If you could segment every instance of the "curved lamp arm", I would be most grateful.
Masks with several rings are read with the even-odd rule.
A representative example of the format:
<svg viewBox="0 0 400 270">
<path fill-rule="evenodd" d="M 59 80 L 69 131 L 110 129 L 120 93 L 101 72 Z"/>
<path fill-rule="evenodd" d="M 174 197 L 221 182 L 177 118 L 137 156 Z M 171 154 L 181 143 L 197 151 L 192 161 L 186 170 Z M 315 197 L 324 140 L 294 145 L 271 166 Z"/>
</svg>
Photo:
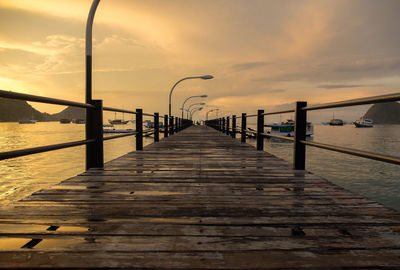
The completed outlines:
<svg viewBox="0 0 400 270">
<path fill-rule="evenodd" d="M 183 102 L 181 110 L 182 110 L 182 118 L 184 118 L 183 116 L 184 108 L 185 104 L 189 99 L 198 97 L 205 98 L 209 96 L 207 95 L 199 95 L 197 96 L 191 96 L 185 99 L 185 101 Z"/>
<path fill-rule="evenodd" d="M 201 79 L 206 80 L 215 78 L 211 75 L 203 75 L 205 76 L 200 76 L 186 77 L 181 79 L 174 84 L 170 92 L 169 97 L 169 115 L 171 118 L 171 101 L 172 93 L 175 87 L 181 82 L 185 80 L 192 79 Z"/>
<path fill-rule="evenodd" d="M 99 4 L 100 0 L 93 0 L 88 16 L 86 26 L 86 49 L 85 47 L 86 55 L 86 103 L 90 103 L 92 100 L 92 32 L 94 17 L 97 8 Z"/>
</svg>

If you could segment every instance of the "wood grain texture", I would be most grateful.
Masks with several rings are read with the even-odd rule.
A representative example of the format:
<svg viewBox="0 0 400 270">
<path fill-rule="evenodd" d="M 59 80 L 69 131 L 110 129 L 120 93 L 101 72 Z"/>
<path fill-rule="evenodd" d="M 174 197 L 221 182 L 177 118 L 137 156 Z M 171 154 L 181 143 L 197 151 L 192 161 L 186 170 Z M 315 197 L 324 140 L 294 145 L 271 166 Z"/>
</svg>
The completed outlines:
<svg viewBox="0 0 400 270">
<path fill-rule="evenodd" d="M 400 266 L 400 215 L 395 211 L 339 187 L 307 171 L 296 171 L 285 161 L 204 126 L 195 126 L 146 147 L 143 151 L 133 152 L 107 163 L 104 170 L 90 170 L 47 189 L 41 190 L 14 204 L 0 209 L 0 268 L 80 268 L 180 269 L 365 269 L 396 268 Z"/>
</svg>

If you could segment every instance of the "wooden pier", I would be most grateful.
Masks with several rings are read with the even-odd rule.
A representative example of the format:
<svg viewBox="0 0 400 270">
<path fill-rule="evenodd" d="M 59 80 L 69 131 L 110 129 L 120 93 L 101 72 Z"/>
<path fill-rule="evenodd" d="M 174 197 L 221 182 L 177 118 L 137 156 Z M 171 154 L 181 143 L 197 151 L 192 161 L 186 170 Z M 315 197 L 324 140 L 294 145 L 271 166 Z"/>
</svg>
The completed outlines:
<svg viewBox="0 0 400 270">
<path fill-rule="evenodd" d="M 333 268 L 370 269 L 400 267 L 400 215 L 395 211 L 345 190 L 310 172 L 292 170 L 289 163 L 205 126 L 193 126 L 179 133 L 107 163 L 104 170 L 90 170 L 78 176 L 68 179 L 53 187 L 35 193 L 21 201 L 0 209 L 0 268 L 97 268 L 177 269 L 287 269 L 306 268 L 310 269 Z"/>
</svg>

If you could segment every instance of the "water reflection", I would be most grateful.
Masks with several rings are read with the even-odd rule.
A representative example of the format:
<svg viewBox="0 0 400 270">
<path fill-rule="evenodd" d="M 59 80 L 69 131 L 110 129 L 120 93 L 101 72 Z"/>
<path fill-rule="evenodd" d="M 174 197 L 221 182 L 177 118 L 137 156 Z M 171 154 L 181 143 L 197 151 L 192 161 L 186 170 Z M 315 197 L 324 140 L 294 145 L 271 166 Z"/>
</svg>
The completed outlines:
<svg viewBox="0 0 400 270">
<path fill-rule="evenodd" d="M 377 201 L 400 211 L 400 198 L 398 194 L 400 193 L 400 166 L 366 159 L 317 148 L 313 147 L 307 147 L 306 153 L 307 159 L 306 169 L 352 191 Z M 366 151 L 396 156 L 400 156 L 400 125 L 375 125 L 374 128 L 366 129 L 360 129 L 350 125 L 338 127 L 333 126 L 315 125 L 313 140 L 317 142 L 359 149 Z M 264 150 L 292 163 L 293 153 L 293 143 L 281 140 L 264 140 Z M 248 143 L 255 145 L 255 140 L 249 139 Z"/>
<path fill-rule="evenodd" d="M 75 147 L 22 157 L 0 161 L 0 204 L 7 204 L 19 200 L 36 191 L 53 185 L 63 180 L 76 175 L 84 171 L 85 167 L 85 146 Z M 84 139 L 84 125 L 70 124 L 60 124 L 57 122 L 39 122 L 34 125 L 21 125 L 17 123 L 0 123 L 0 152 L 40 146 Z M 105 161 L 109 161 L 129 152 L 135 150 L 135 136 L 105 141 L 104 145 Z M 144 137 L 144 145 L 151 143 L 154 139 Z M 129 128 L 135 128 L 131 123 Z"/>
</svg>

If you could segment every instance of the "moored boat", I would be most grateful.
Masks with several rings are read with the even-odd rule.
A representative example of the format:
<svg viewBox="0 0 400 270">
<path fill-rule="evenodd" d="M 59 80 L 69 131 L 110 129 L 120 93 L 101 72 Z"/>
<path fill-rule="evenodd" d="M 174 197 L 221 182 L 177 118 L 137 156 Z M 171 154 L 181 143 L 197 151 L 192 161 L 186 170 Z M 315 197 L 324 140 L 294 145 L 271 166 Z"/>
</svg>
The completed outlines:
<svg viewBox="0 0 400 270">
<path fill-rule="evenodd" d="M 128 123 L 129 121 L 130 120 L 115 119 L 111 120 L 109 120 L 109 123 L 113 125 L 124 125 Z"/>
<path fill-rule="evenodd" d="M 134 129 L 103 129 L 103 133 L 131 133 L 137 131 Z"/>
<path fill-rule="evenodd" d="M 18 124 L 34 124 L 38 121 L 36 120 L 28 119 L 25 119 L 17 121 L 20 123 Z"/>
<path fill-rule="evenodd" d="M 365 119 L 361 118 L 361 119 L 354 121 L 353 124 L 356 125 L 354 126 L 359 128 L 366 127 L 373 127 L 373 121 L 369 119 Z"/>
<path fill-rule="evenodd" d="M 83 119 L 72 119 L 72 123 L 77 124 L 85 124 L 85 120 Z"/>
<path fill-rule="evenodd" d="M 328 123 L 329 125 L 334 126 L 343 126 L 344 124 L 343 120 L 339 119 L 331 119 Z"/>
<path fill-rule="evenodd" d="M 63 118 L 58 121 L 62 124 L 67 124 L 71 123 L 71 119 L 70 119 Z"/>
<path fill-rule="evenodd" d="M 288 120 L 285 122 L 281 122 L 281 124 L 275 124 L 277 123 L 265 125 L 266 127 L 270 127 L 271 129 L 265 133 L 276 135 L 290 137 L 294 137 L 294 128 L 295 122 L 292 120 Z M 307 122 L 306 131 L 306 136 L 311 136 L 314 134 L 313 130 L 313 126 L 311 122 Z"/>
</svg>

